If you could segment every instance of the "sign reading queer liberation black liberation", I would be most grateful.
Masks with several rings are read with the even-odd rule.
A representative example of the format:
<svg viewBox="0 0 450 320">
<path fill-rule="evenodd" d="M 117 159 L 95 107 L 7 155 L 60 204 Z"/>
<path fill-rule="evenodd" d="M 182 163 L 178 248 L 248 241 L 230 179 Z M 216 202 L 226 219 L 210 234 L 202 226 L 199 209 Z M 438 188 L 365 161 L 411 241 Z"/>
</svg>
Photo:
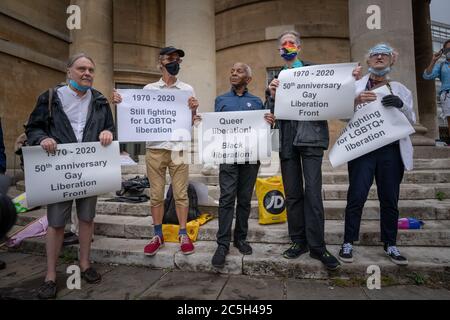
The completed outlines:
<svg viewBox="0 0 450 320">
<path fill-rule="evenodd" d="M 404 114 L 396 108 L 392 107 L 385 108 L 381 103 L 382 97 L 390 93 L 385 86 L 372 91 L 377 94 L 377 100 L 371 103 L 358 105 L 353 117 L 344 129 L 329 153 L 329 160 L 334 168 L 370 152 L 407 136 L 416 132 Z"/>
<path fill-rule="evenodd" d="M 345 63 L 343 64 L 337 64 L 321 65 L 290 69 L 284 70 L 280 73 L 278 78 L 280 82 L 279 86 L 276 92 L 275 105 L 275 115 L 277 119 L 292 120 L 304 120 L 308 121 L 317 120 L 342 119 L 348 119 L 353 115 L 353 111 L 355 91 L 355 80 L 351 72 L 356 68 L 357 64 L 353 63 Z"/>
<path fill-rule="evenodd" d="M 234 163 L 255 162 L 258 160 L 267 160 L 271 158 L 271 149 L 270 126 L 264 119 L 264 115 L 268 110 L 258 110 L 256 111 L 224 112 L 202 113 L 202 120 L 199 129 L 199 154 L 200 160 L 204 163 L 214 163 L 218 164 L 227 163 Z"/>
<path fill-rule="evenodd" d="M 25 179 L 28 206 L 31 207 L 98 195 L 121 189 L 121 173 L 119 143 L 115 141 L 110 145 L 104 148 L 99 142 L 67 144 L 60 144 L 54 154 L 47 152 L 40 146 L 27 147 L 23 148 L 24 159 Z"/>
<path fill-rule="evenodd" d="M 191 94 L 190 92 L 181 90 L 148 90 L 122 89 L 117 91 L 122 95 L 122 102 L 117 107 L 118 140 L 122 142 L 166 141 L 191 141 L 191 136 L 192 115 L 188 105 L 188 100 Z"/>
</svg>

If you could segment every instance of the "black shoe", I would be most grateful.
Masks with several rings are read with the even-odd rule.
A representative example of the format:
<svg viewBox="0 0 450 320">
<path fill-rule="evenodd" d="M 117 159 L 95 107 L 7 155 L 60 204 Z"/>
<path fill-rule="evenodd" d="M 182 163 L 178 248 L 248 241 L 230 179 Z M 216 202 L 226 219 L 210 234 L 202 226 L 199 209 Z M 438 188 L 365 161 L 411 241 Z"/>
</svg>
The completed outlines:
<svg viewBox="0 0 450 320">
<path fill-rule="evenodd" d="M 219 245 L 215 252 L 211 262 L 214 267 L 217 268 L 223 268 L 225 264 L 226 255 L 228 254 L 229 249 L 226 247 L 222 245 Z"/>
<path fill-rule="evenodd" d="M 310 256 L 311 258 L 319 260 L 324 264 L 327 269 L 333 271 L 333 270 L 337 270 L 340 266 L 340 264 L 338 260 L 326 250 L 324 251 L 326 252 L 318 252 L 312 251 L 310 252 Z"/>
<path fill-rule="evenodd" d="M 79 243 L 79 239 L 77 235 L 76 234 L 71 232 L 68 232 L 64 234 L 63 246 L 65 246 L 74 245 Z"/>
<path fill-rule="evenodd" d="M 341 247 L 341 249 L 339 253 L 338 258 L 342 261 L 346 263 L 352 263 L 353 261 L 353 254 L 352 256 L 353 247 L 351 243 L 344 243 Z"/>
<path fill-rule="evenodd" d="M 45 282 L 39 287 L 38 292 L 38 298 L 41 299 L 54 299 L 56 298 L 57 290 L 56 282 L 50 280 Z"/>
<path fill-rule="evenodd" d="M 234 242 L 234 245 L 237 249 L 238 247 L 239 252 L 244 255 L 251 255 L 252 253 L 252 248 L 247 241 L 243 240 L 239 240 L 236 242 Z"/>
<path fill-rule="evenodd" d="M 100 282 L 102 278 L 101 276 L 94 268 L 90 267 L 83 272 L 81 272 L 81 277 L 86 280 L 87 283 L 93 284 L 98 283 Z"/>
<path fill-rule="evenodd" d="M 6 268 L 6 263 L 5 262 L 0 260 L 0 270 L 2 270 Z"/>
<path fill-rule="evenodd" d="M 389 246 L 385 244 L 384 246 L 384 250 L 385 252 L 390 258 L 392 262 L 398 265 L 404 266 L 408 265 L 408 261 L 407 258 L 401 255 L 397 247 L 395 246 Z"/>
<path fill-rule="evenodd" d="M 293 242 L 290 248 L 283 252 L 283 257 L 287 259 L 292 259 L 297 258 L 303 254 L 308 252 L 309 250 L 309 248 L 305 245 Z"/>
</svg>

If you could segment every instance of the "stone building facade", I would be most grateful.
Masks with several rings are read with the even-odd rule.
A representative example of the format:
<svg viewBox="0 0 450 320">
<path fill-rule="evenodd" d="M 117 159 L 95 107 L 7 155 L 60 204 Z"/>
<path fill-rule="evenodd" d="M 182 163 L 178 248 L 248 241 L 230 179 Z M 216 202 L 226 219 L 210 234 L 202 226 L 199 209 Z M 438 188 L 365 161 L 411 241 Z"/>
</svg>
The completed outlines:
<svg viewBox="0 0 450 320">
<path fill-rule="evenodd" d="M 252 68 L 254 75 L 250 88 L 253 93 L 263 98 L 266 85 L 272 71 L 282 65 L 277 49 L 277 37 L 283 30 L 294 29 L 301 33 L 303 44 L 302 59 L 316 63 L 333 63 L 357 61 L 364 65 L 364 55 L 369 46 L 381 41 L 387 41 L 400 51 L 400 60 L 392 76 L 405 84 L 413 91 L 418 122 L 414 142 L 416 146 L 431 146 L 437 134 L 435 90 L 431 82 L 422 81 L 420 76 L 432 53 L 429 11 L 429 0 L 263 0 L 71 0 L 1 0 L 0 5 L 0 71 L 3 78 L 0 82 L 0 108 L 9 168 L 19 167 L 13 153 L 14 140 L 23 130 L 23 126 L 39 94 L 50 87 L 65 80 L 65 62 L 70 54 L 83 51 L 92 56 L 97 64 L 95 86 L 109 98 L 113 87 L 140 87 L 159 78 L 157 60 L 159 48 L 168 45 L 180 47 L 187 51 L 179 78 L 193 85 L 200 101 L 200 111 L 212 111 L 215 96 L 229 90 L 228 78 L 230 66 L 237 61 L 247 62 Z M 381 7 L 381 30 L 369 30 L 366 23 L 368 16 L 367 9 L 371 4 Z M 77 5 L 81 10 L 81 29 L 68 30 L 67 21 L 71 14 L 66 11 L 70 5 Z M 342 121 L 329 121 L 332 143 L 343 126 Z"/>
</svg>

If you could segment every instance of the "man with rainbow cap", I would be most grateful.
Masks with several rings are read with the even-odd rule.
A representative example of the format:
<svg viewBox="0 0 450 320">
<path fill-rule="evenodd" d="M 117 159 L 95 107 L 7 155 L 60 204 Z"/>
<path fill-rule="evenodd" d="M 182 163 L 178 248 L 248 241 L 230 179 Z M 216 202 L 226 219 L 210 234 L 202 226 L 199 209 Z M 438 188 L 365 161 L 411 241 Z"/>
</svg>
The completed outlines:
<svg viewBox="0 0 450 320">
<path fill-rule="evenodd" d="M 353 262 L 353 242 L 358 241 L 362 212 L 375 176 L 380 207 L 381 240 L 384 244 L 384 251 L 391 261 L 398 265 L 408 265 L 408 259 L 401 255 L 396 245 L 399 213 L 398 205 L 400 185 L 405 170 L 411 170 L 413 163 L 413 148 L 409 136 L 384 146 L 353 160 L 348 163 L 349 181 L 349 187 L 347 195 L 347 204 L 345 212 L 345 225 L 344 242 L 339 253 L 339 259 L 344 262 L 349 263 Z M 370 49 L 367 55 L 368 74 L 356 82 L 356 91 L 355 106 L 365 103 L 369 103 L 376 100 L 378 96 L 371 90 L 386 86 L 390 93 L 382 98 L 381 103 L 385 108 L 396 108 L 404 114 L 411 124 L 415 124 L 415 115 L 413 109 L 413 100 L 411 92 L 401 83 L 390 80 L 388 76 L 399 55 L 389 44 L 380 43 Z"/>
</svg>

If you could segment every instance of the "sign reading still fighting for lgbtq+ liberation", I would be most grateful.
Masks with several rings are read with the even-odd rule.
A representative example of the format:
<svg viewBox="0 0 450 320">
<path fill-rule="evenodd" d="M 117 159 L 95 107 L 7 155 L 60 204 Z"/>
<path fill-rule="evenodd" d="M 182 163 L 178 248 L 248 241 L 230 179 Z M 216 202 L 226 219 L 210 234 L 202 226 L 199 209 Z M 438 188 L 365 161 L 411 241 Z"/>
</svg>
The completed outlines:
<svg viewBox="0 0 450 320">
<path fill-rule="evenodd" d="M 126 89 L 117 90 L 122 97 L 122 103 L 117 105 L 118 140 L 122 142 L 168 141 L 191 141 L 192 114 L 188 106 L 188 100 L 191 95 L 190 91 L 176 90 L 148 90 Z"/>
<path fill-rule="evenodd" d="M 267 160 L 271 158 L 271 145 L 270 126 L 264 119 L 264 115 L 268 110 L 258 110 L 254 111 L 221 112 L 201 113 L 202 120 L 199 127 L 199 134 L 198 139 L 200 160 L 204 163 L 210 163 L 221 164 L 226 163 L 230 164 L 234 163 L 255 162 L 258 160 Z"/>
<path fill-rule="evenodd" d="M 288 120 L 310 121 L 315 120 L 348 119 L 353 115 L 353 110 L 355 94 L 355 80 L 351 72 L 356 68 L 357 64 L 353 63 L 344 63 L 342 64 L 334 64 L 311 66 L 284 70 L 280 73 L 278 78 L 280 82 L 276 92 L 275 103 L 275 115 L 277 119 Z"/>
<path fill-rule="evenodd" d="M 380 103 L 383 96 L 390 94 L 387 87 L 384 86 L 372 91 L 377 94 L 377 100 L 371 103 L 358 105 L 352 118 L 344 129 L 329 153 L 329 159 L 333 167 L 336 167 L 407 136 L 416 132 L 404 114 L 395 107 L 385 107 Z"/>
<path fill-rule="evenodd" d="M 66 144 L 59 144 L 55 153 L 47 153 L 41 146 L 23 147 L 26 191 L 27 195 L 27 204 L 31 207 L 98 195 L 119 190 L 121 186 L 121 173 L 119 143 L 115 141 L 105 147 L 98 142 Z"/>
</svg>

